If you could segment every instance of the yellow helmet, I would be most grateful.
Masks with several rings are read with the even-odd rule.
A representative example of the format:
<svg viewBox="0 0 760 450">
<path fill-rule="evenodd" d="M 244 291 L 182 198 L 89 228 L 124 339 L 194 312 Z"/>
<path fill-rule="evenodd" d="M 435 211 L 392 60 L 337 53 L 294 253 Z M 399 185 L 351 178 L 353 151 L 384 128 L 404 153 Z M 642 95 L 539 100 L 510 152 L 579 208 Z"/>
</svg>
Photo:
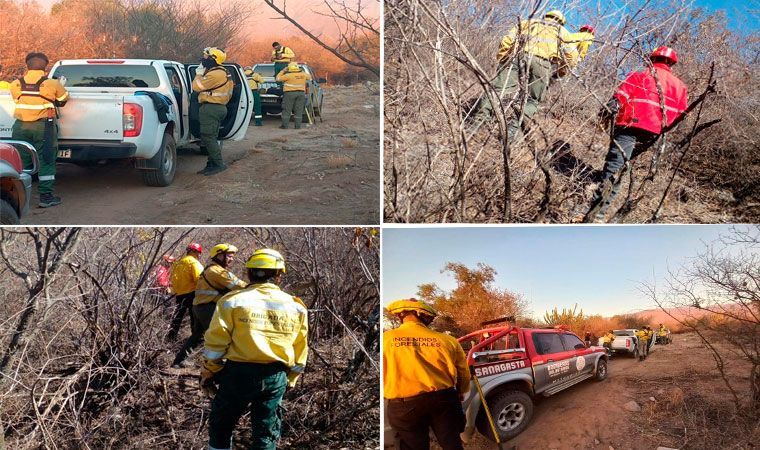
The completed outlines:
<svg viewBox="0 0 760 450">
<path fill-rule="evenodd" d="M 255 251 L 251 257 L 247 260 L 246 265 L 247 268 L 256 269 L 271 269 L 282 270 L 284 274 L 286 271 L 285 261 L 282 255 L 278 251 L 267 248 L 263 248 Z"/>
<path fill-rule="evenodd" d="M 204 56 L 208 56 L 215 60 L 217 64 L 223 64 L 226 60 L 227 56 L 225 52 L 219 48 L 213 47 L 208 47 L 203 50 Z"/>
<path fill-rule="evenodd" d="M 561 11 L 557 10 L 550 10 L 552 11 L 548 11 L 545 15 L 545 18 L 552 18 L 554 19 L 562 25 L 565 25 L 566 21 L 565 17 Z"/>
<path fill-rule="evenodd" d="M 254 73 L 252 69 L 245 69 L 244 72 L 245 76 L 249 77 L 253 76 L 253 72 Z"/>
<path fill-rule="evenodd" d="M 397 300 L 389 304 L 385 309 L 391 314 L 398 314 L 406 311 L 410 311 L 429 316 L 434 318 L 438 314 L 432 306 L 426 303 L 413 298 L 411 299 L 405 299 Z"/>
<path fill-rule="evenodd" d="M 291 72 L 297 72 L 301 70 L 297 62 L 290 62 L 288 65 L 288 71 Z"/>
<path fill-rule="evenodd" d="M 238 249 L 234 245 L 223 243 L 224 244 L 219 244 L 213 247 L 210 251 L 210 257 L 213 258 L 221 253 L 237 253 Z"/>
</svg>

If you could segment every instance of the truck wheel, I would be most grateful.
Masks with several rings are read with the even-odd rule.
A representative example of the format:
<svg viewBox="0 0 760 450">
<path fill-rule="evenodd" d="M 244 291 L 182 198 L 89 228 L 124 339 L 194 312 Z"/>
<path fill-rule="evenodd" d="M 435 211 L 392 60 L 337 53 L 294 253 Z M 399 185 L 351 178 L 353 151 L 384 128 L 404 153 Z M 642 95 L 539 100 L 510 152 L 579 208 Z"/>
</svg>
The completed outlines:
<svg viewBox="0 0 760 450">
<path fill-rule="evenodd" d="M 532 417 L 533 411 L 533 403 L 530 397 L 525 393 L 521 391 L 505 391 L 492 397 L 488 401 L 491 413 L 495 423 L 496 429 L 499 434 L 502 441 L 511 439 L 518 435 L 526 428 Z M 495 441 L 486 413 L 482 408 L 475 422 L 479 432 L 490 440 Z"/>
<path fill-rule="evenodd" d="M 156 169 L 143 170 L 142 173 L 144 183 L 150 186 L 164 187 L 170 185 L 173 181 L 176 171 L 177 160 L 176 143 L 172 135 L 168 134 L 164 134 L 161 147 L 154 157 L 149 160 L 149 166 Z"/>
<path fill-rule="evenodd" d="M 16 210 L 9 202 L 4 199 L 0 200 L 0 224 L 5 225 L 16 225 L 20 223 L 20 219 Z"/>
<path fill-rule="evenodd" d="M 603 359 L 600 358 L 597 364 L 596 374 L 595 379 L 597 381 L 602 381 L 606 379 L 608 374 L 607 361 Z"/>
</svg>

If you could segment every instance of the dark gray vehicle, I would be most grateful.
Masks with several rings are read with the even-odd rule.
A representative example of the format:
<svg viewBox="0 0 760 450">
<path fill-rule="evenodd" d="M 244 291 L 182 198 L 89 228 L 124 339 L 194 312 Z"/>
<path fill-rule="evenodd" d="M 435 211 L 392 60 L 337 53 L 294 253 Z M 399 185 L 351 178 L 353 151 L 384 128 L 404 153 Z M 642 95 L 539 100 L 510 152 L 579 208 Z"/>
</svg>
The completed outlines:
<svg viewBox="0 0 760 450">
<path fill-rule="evenodd" d="M 262 104 L 262 110 L 264 114 L 277 115 L 281 114 L 282 108 L 282 100 L 283 92 L 275 78 L 274 68 L 274 64 L 270 63 L 260 63 L 253 66 L 253 71 L 262 75 L 264 81 L 259 88 Z M 318 117 L 322 121 L 322 109 L 324 96 L 324 92 L 321 84 L 326 83 L 326 79 L 322 78 L 317 78 L 313 70 L 306 64 L 300 64 L 298 65 L 313 78 L 307 83 L 307 96 L 306 109 L 307 115 L 304 115 L 304 121 L 310 120 L 306 116 L 310 114 L 313 122 Z"/>
<path fill-rule="evenodd" d="M 29 210 L 32 194 L 32 177 L 37 171 L 39 165 L 37 153 L 34 147 L 27 142 L 14 140 L 0 140 L 0 225 L 15 225 L 20 223 L 20 218 Z M 34 165 L 29 169 L 24 169 L 21 157 L 19 152 L 27 152 L 30 156 Z"/>
</svg>

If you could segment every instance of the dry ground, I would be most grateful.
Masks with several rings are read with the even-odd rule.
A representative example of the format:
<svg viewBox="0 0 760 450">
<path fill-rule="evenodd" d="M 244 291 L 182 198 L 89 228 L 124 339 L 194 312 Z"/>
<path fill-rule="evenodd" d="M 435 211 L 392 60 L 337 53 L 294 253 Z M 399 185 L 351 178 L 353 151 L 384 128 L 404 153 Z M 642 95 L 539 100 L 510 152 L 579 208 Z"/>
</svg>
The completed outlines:
<svg viewBox="0 0 760 450">
<path fill-rule="evenodd" d="M 46 209 L 37 208 L 36 192 L 31 211 L 21 220 L 25 224 L 334 224 L 379 224 L 379 98 L 362 85 L 348 87 L 338 86 L 325 89 L 324 122 L 299 130 L 280 130 L 280 117 L 266 117 L 263 128 L 251 126 L 243 141 L 225 143 L 222 154 L 231 169 L 210 178 L 195 173 L 205 165 L 206 158 L 191 150 L 180 150 L 177 174 L 173 184 L 165 189 L 145 186 L 136 170 L 127 161 L 117 161 L 102 167 L 83 167 L 59 163 L 57 175 L 57 194 L 63 198 L 63 205 Z"/>
<path fill-rule="evenodd" d="M 539 399 L 536 403 L 532 422 L 524 432 L 504 447 L 521 449 L 584 449 L 605 450 L 654 449 L 659 446 L 682 449 L 723 448 L 752 449 L 760 436 L 760 425 L 755 425 L 754 434 L 737 434 L 733 426 L 724 421 L 732 412 L 727 390 L 720 379 L 712 358 L 695 334 L 674 335 L 674 344 L 666 346 L 657 346 L 646 361 L 640 362 L 622 355 L 614 357 L 609 363 L 609 378 L 602 382 L 586 381 L 551 397 Z M 496 445 L 477 433 L 464 448 L 468 450 L 497 449 Z M 731 376 L 742 378 L 748 390 L 748 370 L 741 371 L 741 364 L 729 366 Z M 623 406 L 632 399 L 642 406 L 643 412 L 633 413 L 625 410 Z M 656 414 L 664 411 L 667 419 L 661 421 Z M 391 434 L 386 428 L 386 445 Z"/>
</svg>

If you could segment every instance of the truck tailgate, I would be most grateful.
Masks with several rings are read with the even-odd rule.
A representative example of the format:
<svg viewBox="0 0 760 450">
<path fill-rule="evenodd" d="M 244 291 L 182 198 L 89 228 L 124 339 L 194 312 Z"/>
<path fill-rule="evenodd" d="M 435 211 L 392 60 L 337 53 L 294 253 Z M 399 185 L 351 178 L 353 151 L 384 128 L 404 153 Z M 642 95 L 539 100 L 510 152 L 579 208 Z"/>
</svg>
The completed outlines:
<svg viewBox="0 0 760 450">
<path fill-rule="evenodd" d="M 121 141 L 123 133 L 123 107 L 124 97 L 120 94 L 72 92 L 69 100 L 65 107 L 59 109 L 60 116 L 59 123 L 59 139 L 82 140 L 112 140 Z"/>
</svg>

